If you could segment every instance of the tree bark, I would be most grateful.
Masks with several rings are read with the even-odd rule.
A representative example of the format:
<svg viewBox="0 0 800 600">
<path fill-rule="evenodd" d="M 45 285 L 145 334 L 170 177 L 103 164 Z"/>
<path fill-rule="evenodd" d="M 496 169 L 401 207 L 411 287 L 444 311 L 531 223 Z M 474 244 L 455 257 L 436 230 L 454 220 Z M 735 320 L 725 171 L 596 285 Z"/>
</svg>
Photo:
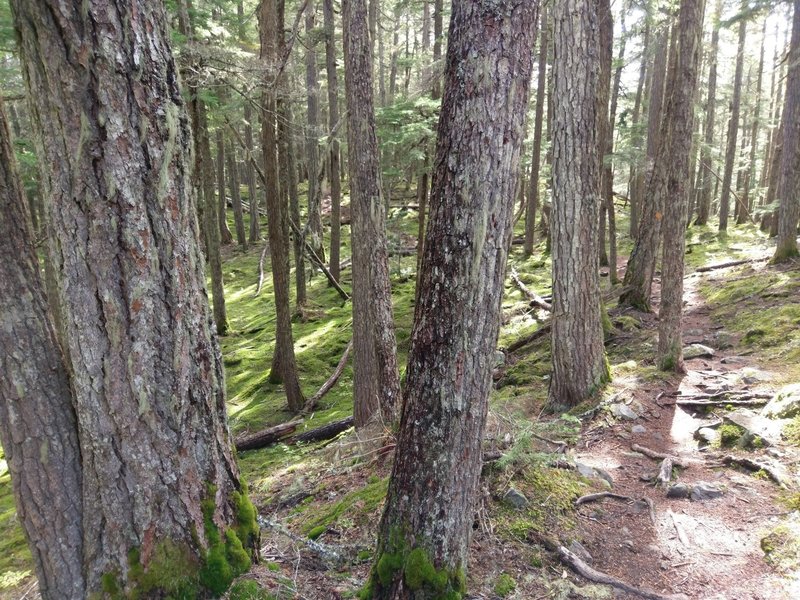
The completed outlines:
<svg viewBox="0 0 800 600">
<path fill-rule="evenodd" d="M 384 203 L 381 194 L 381 178 L 375 124 L 371 57 L 368 52 L 366 0 L 344 0 L 343 7 L 346 95 L 348 110 L 348 139 L 350 178 L 353 300 L 354 384 L 354 412 L 356 427 L 362 427 L 377 415 L 388 425 L 396 420 L 400 391 L 388 264 Z"/>
<path fill-rule="evenodd" d="M 797 235 L 798 217 L 800 213 L 800 0 L 795 0 L 792 34 L 788 59 L 789 67 L 787 77 L 783 115 L 783 145 L 781 158 L 780 179 L 778 190 L 780 205 L 778 213 L 778 240 L 773 262 L 781 262 L 798 256 Z"/>
<path fill-rule="evenodd" d="M 731 113 L 728 125 L 727 145 L 720 200 L 719 231 L 723 232 L 727 231 L 730 208 L 731 191 L 736 155 L 736 146 L 738 130 L 741 99 L 741 92 L 743 73 L 744 49 L 746 38 L 746 20 L 742 19 L 739 24 L 737 56 L 733 86 L 733 95 L 731 103 Z"/>
<path fill-rule="evenodd" d="M 542 133 L 543 128 L 545 95 L 547 80 L 546 72 L 549 40 L 548 34 L 547 8 L 545 4 L 541 9 L 540 46 L 538 61 L 536 103 L 531 168 L 527 198 L 525 229 L 525 241 L 523 249 L 525 256 L 530 256 L 533 252 L 535 241 L 536 215 L 539 205 L 539 184 L 541 165 Z"/>
<path fill-rule="evenodd" d="M 756 180 L 756 166 L 758 146 L 758 141 L 760 133 L 763 73 L 765 58 L 765 51 L 767 19 L 765 17 L 763 25 L 761 45 L 756 80 L 756 96 L 754 104 L 753 115 L 750 134 L 750 150 L 748 164 L 744 182 L 743 201 L 748 208 L 750 212 L 754 205 L 754 183 Z M 736 224 L 744 224 L 750 215 L 746 214 Z"/>
<path fill-rule="evenodd" d="M 162 3 L 91 0 L 78 4 L 49 1 L 13 0 L 12 6 L 41 162 L 49 215 L 55 237 L 52 249 L 64 319 L 67 363 L 72 376 L 83 473 L 83 560 L 87 594 L 98 594 L 111 576 L 126 593 L 136 590 L 135 554 L 145 570 L 169 547 L 184 567 L 167 585 L 197 585 L 197 572 L 210 547 L 219 547 L 219 533 L 204 525 L 210 518 L 222 530 L 235 524 L 234 492 L 241 488 L 226 421 L 223 367 L 207 299 L 192 183 L 191 132 L 171 52 L 165 12 Z"/>
<path fill-rule="evenodd" d="M 37 591 L 44 600 L 84 598 L 85 584 L 82 568 L 82 505 L 80 501 L 82 485 L 81 459 L 69 377 L 46 301 L 26 201 L 20 180 L 3 102 L 0 97 L 0 282 L 0 371 L 0 438 L 11 475 L 18 516 L 31 550 L 39 586 Z"/>
<path fill-rule="evenodd" d="M 319 91 L 316 46 L 314 42 L 314 36 L 316 3 L 312 0 L 306 10 L 305 23 L 307 44 L 305 57 L 306 77 L 307 111 L 307 129 L 305 137 L 308 178 L 308 221 L 303 235 L 310 237 L 310 243 L 316 254 L 324 261 L 325 255 L 322 237 L 323 237 L 321 214 L 320 163 L 319 144 L 320 133 L 319 128 Z"/>
<path fill-rule="evenodd" d="M 338 103 L 339 88 L 336 67 L 335 28 L 334 18 L 333 0 L 323 0 L 324 25 L 325 29 L 326 65 L 328 99 L 329 129 L 333 138 L 330 145 L 330 171 L 331 205 L 330 244 L 329 269 L 333 277 L 338 281 L 340 277 L 341 215 L 341 175 L 339 135 L 336 131 L 340 119 Z"/>
<path fill-rule="evenodd" d="M 280 141 L 280 163 L 282 178 L 281 192 L 286 196 L 281 202 L 285 202 L 288 195 L 289 217 L 296 224 L 301 223 L 298 187 L 298 179 L 295 152 L 295 140 L 293 134 L 293 113 L 288 102 L 282 100 L 279 104 L 279 118 L 278 133 Z M 302 230 L 292 235 L 293 256 L 295 267 L 295 277 L 296 303 L 298 307 L 307 305 L 307 295 L 305 259 Z"/>
<path fill-rule="evenodd" d="M 632 140 L 632 146 L 642 153 L 642 138 L 639 125 L 644 88 L 647 77 L 647 70 L 650 39 L 650 21 L 646 18 L 642 46 L 642 53 L 639 72 L 639 77 L 631 121 L 631 127 L 633 131 Z M 630 223 L 629 234 L 631 238 L 636 239 L 638 232 L 639 212 L 640 208 L 637 201 L 640 196 L 639 190 L 642 180 L 640 173 L 641 169 L 638 164 L 632 164 L 631 169 L 629 183 L 630 215 Z"/>
<path fill-rule="evenodd" d="M 249 239 L 250 243 L 256 243 L 260 241 L 261 235 L 259 209 L 259 193 L 256 183 L 254 167 L 250 158 L 254 153 L 253 124 L 253 117 L 252 108 L 248 99 L 245 99 L 244 110 L 244 137 L 247 155 L 245 169 L 247 178 L 250 225 L 249 230 Z"/>
<path fill-rule="evenodd" d="M 421 295 L 413 329 L 400 433 L 387 501 L 380 528 L 376 563 L 393 565 L 392 569 L 371 575 L 372 599 L 423 599 L 460 597 L 465 591 L 467 555 L 482 459 L 481 447 L 491 384 L 492 359 L 498 335 L 507 256 L 511 239 L 514 204 L 539 2 L 527 0 L 478 0 L 453 3 L 445 73 L 444 96 L 439 124 L 430 219 L 423 262 Z M 436 570 L 436 578 L 420 578 L 419 571 L 425 564 Z"/>
<path fill-rule="evenodd" d="M 268 214 L 268 230 L 276 315 L 276 334 L 275 347 L 269 379 L 273 383 L 283 383 L 289 409 L 294 412 L 301 411 L 305 402 L 298 379 L 292 331 L 289 285 L 289 240 L 287 208 L 280 192 L 278 161 L 278 144 L 276 123 L 277 109 L 277 90 L 282 80 L 277 71 L 283 44 L 282 36 L 283 20 L 279 7 L 279 0 L 262 0 L 259 9 L 259 27 L 261 50 L 261 58 L 265 68 L 265 76 L 261 115 L 266 197 L 266 206 Z"/>
<path fill-rule="evenodd" d="M 598 23 L 599 54 L 600 74 L 597 90 L 597 137 L 598 145 L 597 149 L 601 178 L 600 186 L 601 202 L 598 243 L 599 257 L 599 265 L 604 266 L 609 266 L 609 258 L 606 249 L 606 225 L 608 214 L 608 204 L 606 200 L 606 170 L 604 161 L 613 133 L 610 128 L 609 111 L 609 101 L 613 56 L 613 19 L 611 12 L 609 0 L 596 0 Z"/>
<path fill-rule="evenodd" d="M 665 114 L 665 120 L 668 124 L 661 139 L 658 160 L 669 163 L 669 172 L 664 203 L 662 287 L 659 320 L 658 364 L 662 370 L 683 372 L 681 320 L 683 305 L 683 293 L 686 216 L 690 184 L 690 161 L 694 124 L 694 104 L 702 31 L 704 0 L 682 0 L 678 22 L 679 50 L 677 55 L 678 59 L 669 88 L 671 92 Z"/>
</svg>

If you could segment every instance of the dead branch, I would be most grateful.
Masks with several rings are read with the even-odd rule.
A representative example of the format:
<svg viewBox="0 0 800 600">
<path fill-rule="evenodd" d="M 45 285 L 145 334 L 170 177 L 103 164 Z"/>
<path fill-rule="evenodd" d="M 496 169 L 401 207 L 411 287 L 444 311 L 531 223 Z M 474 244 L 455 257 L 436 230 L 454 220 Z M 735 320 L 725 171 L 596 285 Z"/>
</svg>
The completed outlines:
<svg viewBox="0 0 800 600">
<path fill-rule="evenodd" d="M 292 436 L 285 441 L 286 444 L 307 443 L 327 440 L 333 438 L 343 432 L 354 426 L 354 417 L 351 416 L 344 419 L 330 423 L 326 425 Z"/>
<path fill-rule="evenodd" d="M 694 271 L 701 273 L 726 268 L 748 264 L 759 262 L 763 262 L 769 260 L 769 257 L 761 257 L 763 258 L 736 260 L 698 268 Z"/>
<path fill-rule="evenodd" d="M 347 560 L 337 548 L 293 533 L 280 523 L 272 519 L 259 515 L 257 519 L 260 526 L 264 529 L 268 529 L 286 537 L 299 545 L 303 546 L 317 556 L 325 563 L 329 566 L 337 567 L 341 567 Z"/>
<path fill-rule="evenodd" d="M 256 433 L 240 437 L 235 440 L 235 446 L 238 452 L 249 450 L 262 448 L 277 442 L 282 438 L 287 436 L 294 432 L 301 423 L 302 425 L 302 420 L 297 419 L 292 421 L 280 424 L 260 431 Z"/>
<path fill-rule="evenodd" d="M 263 285 L 264 277 L 264 262 L 267 252 L 269 248 L 269 243 L 267 242 L 264 247 L 260 256 L 259 263 L 259 274 L 257 288 L 254 295 L 256 298 L 260 293 Z"/>
<path fill-rule="evenodd" d="M 574 503 L 575 508 L 585 504 L 606 498 L 610 498 L 630 502 L 636 501 L 631 497 L 610 492 L 599 492 L 585 495 L 577 499 Z"/>
<path fill-rule="evenodd" d="M 634 452 L 638 452 L 655 460 L 662 460 L 668 458 L 672 460 L 673 465 L 683 468 L 688 468 L 689 463 L 669 454 L 659 452 L 637 444 L 632 444 L 631 448 Z"/>
<path fill-rule="evenodd" d="M 353 346 L 352 338 L 347 345 L 339 362 L 334 372 L 314 395 L 308 399 L 303 409 L 303 413 L 307 414 L 311 412 L 322 398 L 326 394 L 332 389 L 340 377 L 344 369 Z"/>
<path fill-rule="evenodd" d="M 532 290 L 525 285 L 520 278 L 516 270 L 512 267 L 510 275 L 514 282 L 523 294 L 529 301 L 530 305 L 537 307 L 549 312 L 552 312 L 552 305 L 546 301 Z"/>
</svg>

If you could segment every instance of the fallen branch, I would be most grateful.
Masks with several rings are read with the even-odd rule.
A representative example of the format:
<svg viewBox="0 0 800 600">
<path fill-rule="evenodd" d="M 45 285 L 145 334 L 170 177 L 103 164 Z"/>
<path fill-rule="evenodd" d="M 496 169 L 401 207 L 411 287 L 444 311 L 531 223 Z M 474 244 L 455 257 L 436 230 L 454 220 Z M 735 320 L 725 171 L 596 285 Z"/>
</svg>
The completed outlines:
<svg viewBox="0 0 800 600">
<path fill-rule="evenodd" d="M 269 243 L 267 241 L 260 256 L 259 263 L 259 274 L 257 288 L 254 295 L 256 298 L 260 293 L 263 285 L 264 277 L 264 261 L 269 247 Z"/>
<path fill-rule="evenodd" d="M 260 431 L 256 433 L 237 438 L 234 443 L 238 452 L 249 450 L 262 448 L 277 442 L 282 438 L 287 436 L 294 432 L 303 421 L 299 419 L 280 424 Z"/>
<path fill-rule="evenodd" d="M 306 414 L 311 412 L 322 398 L 326 394 L 331 390 L 340 377 L 348 360 L 351 351 L 353 346 L 352 338 L 346 347 L 342 356 L 334 372 L 315 394 L 310 398 L 307 401 L 302 412 Z"/>
<path fill-rule="evenodd" d="M 329 566 L 340 567 L 348 560 L 342 553 L 332 546 L 308 538 L 308 537 L 295 534 L 278 522 L 258 514 L 257 520 L 261 528 L 273 531 L 288 538 L 297 544 L 305 547 Z"/>
<path fill-rule="evenodd" d="M 350 428 L 354 426 L 354 417 L 351 416 L 344 419 L 327 424 L 318 428 L 312 429 L 297 435 L 291 437 L 285 441 L 286 444 L 307 443 L 321 441 L 331 439 Z"/>
<path fill-rule="evenodd" d="M 585 495 L 577 499 L 574 503 L 575 508 L 585 504 L 606 498 L 610 498 L 618 500 L 634 502 L 635 500 L 631 497 L 610 492 L 599 492 Z"/>
<path fill-rule="evenodd" d="M 726 268 L 748 264 L 759 262 L 763 262 L 769 260 L 768 256 L 756 259 L 747 259 L 731 261 L 703 267 L 700 267 L 694 270 L 700 273 Z"/>
<path fill-rule="evenodd" d="M 687 468 L 690 464 L 674 456 L 666 453 L 662 453 L 637 444 L 632 444 L 631 448 L 634 452 L 638 452 L 654 460 L 662 460 L 668 458 L 672 460 L 673 465 L 683 468 Z"/>
<path fill-rule="evenodd" d="M 523 294 L 529 301 L 531 306 L 537 307 L 549 312 L 552 312 L 552 305 L 546 301 L 532 290 L 525 285 L 520 278 L 515 268 L 512 268 L 510 275 L 514 282 Z"/>
<path fill-rule="evenodd" d="M 686 547 L 690 547 L 690 543 L 686 534 L 682 527 L 680 525 L 674 513 L 668 508 L 668 513 L 670 516 L 678 536 L 682 544 Z"/>
</svg>

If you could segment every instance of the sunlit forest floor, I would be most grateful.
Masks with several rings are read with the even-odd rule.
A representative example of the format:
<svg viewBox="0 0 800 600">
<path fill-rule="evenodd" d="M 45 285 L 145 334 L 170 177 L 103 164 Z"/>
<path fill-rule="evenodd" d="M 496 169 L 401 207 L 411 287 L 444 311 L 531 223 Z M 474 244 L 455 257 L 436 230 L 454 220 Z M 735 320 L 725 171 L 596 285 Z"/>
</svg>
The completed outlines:
<svg viewBox="0 0 800 600">
<path fill-rule="evenodd" d="M 597 569 L 640 589 L 692 598 L 800 598 L 800 495 L 795 487 L 800 443 L 800 415 L 785 425 L 782 438 L 747 437 L 726 418 L 738 408 L 737 399 L 768 397 L 787 384 L 800 383 L 800 265 L 768 266 L 773 243 L 752 225 L 735 227 L 722 239 L 713 227 L 688 230 L 684 336 L 686 344 L 699 343 L 713 350 L 713 355 L 688 360 L 686 376 L 663 375 L 653 365 L 658 323 L 655 315 L 617 309 L 611 299 L 606 344 L 614 381 L 597 399 L 561 416 L 544 413 L 550 366 L 548 335 L 498 356 L 484 453 L 495 459 L 485 465 L 470 557 L 469 598 L 633 598 L 608 586 L 593 584 L 574 574 L 542 545 L 545 538 L 557 541 Z M 301 598 L 314 599 L 355 598 L 367 575 L 392 461 L 392 432 L 374 432 L 359 439 L 350 429 L 333 440 L 305 445 L 283 443 L 239 454 L 239 463 L 263 520 L 262 562 L 234 586 L 231 599 Z M 225 283 L 230 332 L 221 339 L 227 377 L 230 423 L 234 437 L 291 420 L 281 387 L 266 380 L 274 345 L 275 320 L 268 257 L 263 290 L 255 296 L 263 245 L 242 251 L 231 245 L 225 252 Z M 313 274 L 308 287 L 309 302 L 294 318 L 294 338 L 301 383 L 307 397 L 314 394 L 335 369 L 351 337 L 351 310 L 318 272 Z M 394 207 L 389 211 L 390 264 L 401 371 L 405 368 L 413 315 L 416 258 L 403 251 L 415 246 L 417 212 Z M 16 517 L 7 468 L 0 455 L 0 598 L 35 598 L 30 557 Z M 499 348 L 509 348 L 547 324 L 548 313 L 533 307 L 511 278 L 507 281 Z M 317 427 L 352 415 L 352 364 L 348 364 L 338 382 L 294 433 Z M 521 245 L 513 245 L 509 266 L 529 288 L 544 298 L 550 294 L 550 262 L 542 240 L 532 258 L 523 258 Z M 662 461 L 631 450 L 634 444 L 676 457 L 669 477 L 692 490 L 715 489 L 722 497 L 705 500 L 670 498 L 652 480 Z M 701 451 L 694 433 L 705 425 L 720 436 Z M 611 491 L 621 496 L 575 506 L 575 500 L 590 493 Z M 676 405 L 679 400 L 701 396 L 725 400 L 712 406 Z M 742 259 L 756 259 L 746 264 L 699 273 L 695 269 Z M 629 237 L 620 235 L 620 271 L 630 251 Z M 344 227 L 342 260 L 349 258 L 349 227 Z M 624 206 L 620 206 L 620 232 L 628 232 Z M 747 458 L 758 467 L 746 468 L 729 458 Z M 350 290 L 350 267 L 343 269 L 342 285 Z M 603 267 L 602 290 L 610 291 L 608 269 Z M 770 479 L 770 471 L 783 476 L 783 486 Z"/>
</svg>

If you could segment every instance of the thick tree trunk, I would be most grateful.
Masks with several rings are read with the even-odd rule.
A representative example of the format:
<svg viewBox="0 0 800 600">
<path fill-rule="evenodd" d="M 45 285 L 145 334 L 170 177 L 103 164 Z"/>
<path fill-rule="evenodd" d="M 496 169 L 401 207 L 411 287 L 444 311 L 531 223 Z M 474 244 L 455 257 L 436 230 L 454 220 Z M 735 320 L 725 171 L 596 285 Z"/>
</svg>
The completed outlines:
<svg viewBox="0 0 800 600">
<path fill-rule="evenodd" d="M 553 127 L 553 269 L 552 374 L 548 402 L 553 407 L 575 406 L 600 389 L 610 378 L 603 342 L 598 256 L 598 228 L 601 201 L 598 143 L 598 89 L 601 67 L 596 49 L 599 43 L 597 2 L 593 0 L 565 0 L 554 5 L 554 47 L 555 53 L 553 91 L 554 104 Z"/>
<path fill-rule="evenodd" d="M 631 306 L 644 310 L 649 310 L 652 281 L 660 237 L 660 230 L 663 207 L 657 204 L 657 200 L 650 192 L 652 181 L 665 166 L 655 162 L 655 154 L 659 143 L 664 92 L 667 66 L 668 28 L 662 25 L 663 29 L 656 38 L 654 62 L 649 91 L 647 153 L 645 173 L 640 173 L 640 180 L 636 187 L 639 197 L 634 201 L 640 210 L 637 235 L 632 253 L 629 258 L 623 284 L 629 290 L 619 298 L 619 303 L 624 306 Z"/>
<path fill-rule="evenodd" d="M 37 138 L 49 215 L 54 232 L 53 257 L 59 280 L 59 298 L 63 307 L 68 366 L 72 375 L 83 470 L 83 560 L 87 594 L 98 593 L 112 581 L 126 592 L 148 593 L 134 574 L 170 553 L 182 565 L 169 582 L 159 582 L 160 591 L 196 589 L 198 568 L 201 584 L 225 590 L 233 574 L 211 583 L 200 567 L 212 553 L 228 564 L 220 530 L 236 524 L 234 493 L 240 486 L 226 422 L 224 376 L 206 293 L 191 177 L 191 132 L 168 42 L 170 36 L 162 3 L 89 0 L 79 5 L 73 3 L 15 0 L 12 4 Z"/>
<path fill-rule="evenodd" d="M 765 17 L 762 32 L 762 37 L 756 81 L 756 92 L 750 136 L 750 149 L 747 172 L 746 171 L 743 195 L 743 202 L 748 206 L 748 210 L 751 211 L 755 204 L 754 200 L 754 182 L 756 182 L 756 168 L 759 134 L 760 136 L 763 72 L 765 57 L 766 29 L 767 20 Z M 747 220 L 742 220 L 739 224 L 743 224 Z M 749 219 L 749 214 L 745 216 Z"/>
<path fill-rule="evenodd" d="M 239 173 L 235 150 L 233 144 L 229 142 L 226 153 L 229 176 L 228 180 L 230 188 L 236 233 L 237 241 L 243 251 L 247 251 L 247 234 L 244 223 L 244 217 L 241 199 Z"/>
<path fill-rule="evenodd" d="M 724 170 L 721 185 L 720 211 L 719 222 L 719 231 L 723 232 L 727 231 L 731 196 L 731 187 L 733 180 L 733 173 L 736 160 L 736 145 L 739 126 L 739 119 L 741 99 L 741 93 L 743 73 L 744 49 L 746 38 L 746 20 L 742 19 L 739 24 L 737 57 L 733 85 L 733 95 L 731 103 L 731 113 L 728 125 L 727 144 Z"/>
<path fill-rule="evenodd" d="M 541 9 L 540 44 L 538 61 L 536 103 L 530 179 L 528 183 L 528 188 L 526 212 L 524 252 L 525 256 L 530 256 L 533 252 L 535 241 L 536 215 L 539 205 L 539 183 L 541 167 L 542 132 L 543 128 L 545 96 L 547 81 L 547 61 L 549 40 L 548 34 L 547 8 L 545 4 Z"/>
<path fill-rule="evenodd" d="M 289 283 L 290 270 L 289 263 L 289 237 L 287 208 L 280 192 L 278 162 L 278 143 L 276 122 L 277 112 L 277 88 L 283 79 L 277 76 L 277 67 L 281 56 L 283 19 L 278 5 L 280 0 L 261 0 L 259 15 L 261 58 L 265 68 L 265 77 L 261 116 L 266 196 L 266 205 L 268 216 L 268 230 L 276 315 L 276 333 L 275 348 L 269 378 L 272 383 L 283 383 L 289 409 L 294 412 L 301 411 L 305 402 L 298 379 L 292 331 Z"/>
<path fill-rule="evenodd" d="M 253 122 L 253 117 L 252 108 L 247 98 L 244 105 L 244 137 L 247 155 L 245 169 L 247 178 L 250 225 L 249 230 L 249 239 L 250 243 L 257 243 L 261 238 L 259 207 L 259 193 L 256 183 L 254 167 L 250 157 L 254 155 Z"/>
<path fill-rule="evenodd" d="M 82 505 L 80 501 L 82 488 L 81 457 L 68 373 L 49 312 L 39 269 L 25 196 L 20 182 L 3 103 L 0 97 L 0 282 L 0 385 L 0 438 L 11 475 L 18 517 L 26 534 L 39 583 L 38 592 L 44 600 L 78 599 L 85 597 L 85 583 L 82 568 Z"/>
<path fill-rule="evenodd" d="M 612 142 L 613 133 L 609 126 L 609 101 L 613 56 L 613 18 L 611 12 L 609 0 L 596 0 L 596 7 L 598 19 L 598 26 L 600 73 L 597 90 L 597 110 L 596 115 L 597 121 L 598 159 L 600 167 L 601 179 L 600 187 L 601 193 L 601 205 L 598 242 L 599 258 L 599 265 L 604 266 L 609 266 L 609 258 L 606 248 L 606 226 L 609 206 L 606 200 L 606 169 L 604 165 L 604 159 Z"/>
<path fill-rule="evenodd" d="M 453 3 L 445 75 L 444 96 L 439 124 L 430 219 L 423 262 L 421 295 L 412 335 L 400 433 L 386 507 L 381 522 L 376 563 L 393 568 L 372 570 L 372 599 L 460 598 L 465 591 L 465 571 L 482 458 L 481 449 L 491 383 L 492 360 L 498 335 L 507 256 L 511 236 L 514 202 L 539 2 L 527 0 L 478 0 Z M 419 576 L 428 564 L 436 577 Z"/>
<path fill-rule="evenodd" d="M 669 88 L 671 92 L 666 108 L 665 119 L 669 124 L 660 143 L 658 160 L 669 163 L 669 173 L 667 181 L 663 230 L 663 257 L 661 299 L 659 318 L 658 364 L 662 370 L 683 372 L 681 320 L 683 305 L 683 291 L 686 217 L 690 183 L 690 159 L 693 133 L 694 105 L 702 32 L 704 0 L 682 0 L 678 22 L 679 47 L 678 60 Z"/>
<path fill-rule="evenodd" d="M 338 77 L 336 67 L 335 29 L 333 5 L 333 0 L 323 0 L 326 58 L 326 69 L 327 79 L 329 128 L 333 137 L 330 147 L 331 224 L 330 229 L 330 245 L 329 268 L 332 276 L 338 281 L 340 277 L 341 216 L 341 175 L 339 135 L 337 131 L 339 120 L 338 96 L 339 92 Z"/>
<path fill-rule="evenodd" d="M 632 140 L 632 146 L 642 153 L 642 138 L 639 125 L 645 82 L 647 78 L 647 70 L 650 39 L 650 22 L 646 20 L 643 36 L 642 51 L 637 88 L 631 120 L 631 126 L 633 131 Z M 631 168 L 629 183 L 630 217 L 630 223 L 629 234 L 631 238 L 636 239 L 638 232 L 639 212 L 640 208 L 637 201 L 640 197 L 639 189 L 642 179 L 640 175 L 641 167 L 635 163 Z"/>
<path fill-rule="evenodd" d="M 343 0 L 343 10 L 346 96 L 348 109 L 347 131 L 349 148 L 352 264 L 353 293 L 354 391 L 354 412 L 356 427 L 361 427 L 377 416 L 388 425 L 396 420 L 400 393 L 388 261 L 384 203 L 381 196 L 381 178 L 375 124 L 371 57 L 368 52 L 366 0 Z"/>
<path fill-rule="evenodd" d="M 773 261 L 781 262 L 798 256 L 797 235 L 798 217 L 800 213 L 800 0 L 794 0 L 794 8 L 793 27 L 788 62 L 790 66 L 788 70 L 783 115 L 783 145 L 781 158 L 780 181 L 778 188 L 780 203 L 778 214 L 778 235 L 777 246 Z"/>
</svg>

